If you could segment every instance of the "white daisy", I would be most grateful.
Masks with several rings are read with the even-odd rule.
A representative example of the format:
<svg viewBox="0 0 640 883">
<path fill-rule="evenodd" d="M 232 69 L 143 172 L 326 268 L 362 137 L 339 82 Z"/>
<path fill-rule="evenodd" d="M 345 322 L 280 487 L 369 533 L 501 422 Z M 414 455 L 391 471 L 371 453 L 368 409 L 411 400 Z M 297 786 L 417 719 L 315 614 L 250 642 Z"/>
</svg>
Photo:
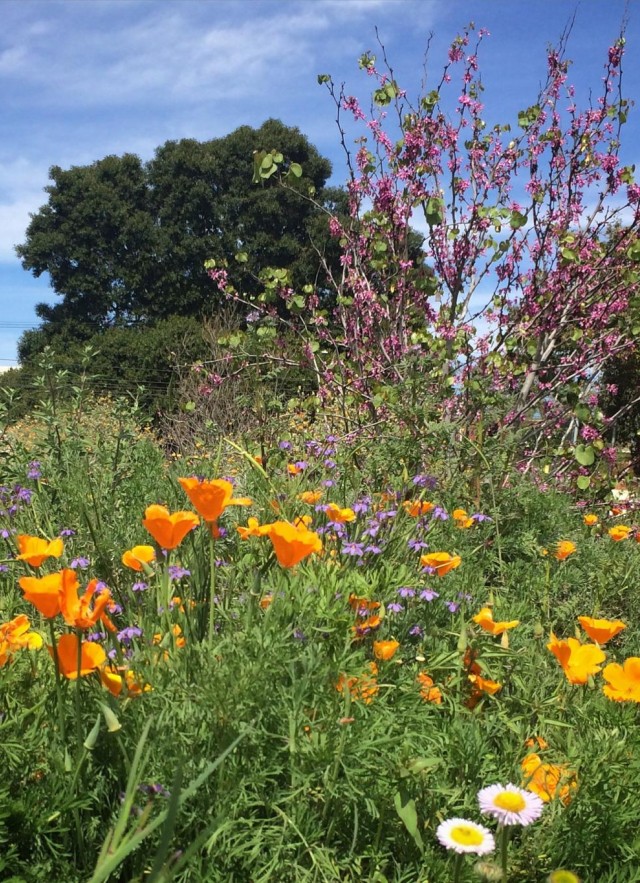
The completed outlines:
<svg viewBox="0 0 640 883">
<path fill-rule="evenodd" d="M 544 804 L 538 795 L 511 784 L 504 786 L 497 784 L 481 789 L 478 793 L 478 799 L 481 811 L 496 818 L 503 825 L 519 825 L 526 826 L 536 821 L 542 813 Z"/>
<path fill-rule="evenodd" d="M 459 818 L 454 818 L 441 822 L 436 831 L 436 837 L 443 846 L 458 853 L 473 853 L 479 855 L 484 855 L 494 851 L 495 843 L 493 835 L 485 827 L 474 822 Z"/>
</svg>

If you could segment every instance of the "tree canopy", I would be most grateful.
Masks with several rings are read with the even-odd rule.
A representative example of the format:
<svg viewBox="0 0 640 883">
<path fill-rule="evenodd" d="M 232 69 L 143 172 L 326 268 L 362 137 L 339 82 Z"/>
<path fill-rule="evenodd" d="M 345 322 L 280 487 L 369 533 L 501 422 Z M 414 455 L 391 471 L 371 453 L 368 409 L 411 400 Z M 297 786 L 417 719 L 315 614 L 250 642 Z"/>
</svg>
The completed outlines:
<svg viewBox="0 0 640 883">
<path fill-rule="evenodd" d="M 42 348 L 54 335 L 82 341 L 107 328 L 148 325 L 173 315 L 200 316 L 215 312 L 221 298 L 203 268 L 208 257 L 228 262 L 235 289 L 249 293 L 256 290 L 256 275 L 267 266 L 287 267 L 297 285 L 315 281 L 320 266 L 313 238 L 327 228 L 320 207 L 305 197 L 311 190 L 320 204 L 331 167 L 300 131 L 271 118 L 257 129 L 245 125 L 223 138 L 202 142 L 191 139 L 169 141 L 157 148 L 154 157 L 146 163 L 133 154 L 106 157 L 86 166 L 51 167 L 47 202 L 31 219 L 24 242 L 16 249 L 24 267 L 38 277 L 47 271 L 54 291 L 62 300 L 54 305 L 39 304 L 35 310 L 43 323 L 41 330 L 24 336 L 19 353 L 23 359 Z M 305 174 L 285 188 L 267 182 L 257 187 L 251 180 L 252 151 L 276 147 L 301 166 Z M 248 256 L 241 264 L 233 258 L 240 251 Z"/>
</svg>

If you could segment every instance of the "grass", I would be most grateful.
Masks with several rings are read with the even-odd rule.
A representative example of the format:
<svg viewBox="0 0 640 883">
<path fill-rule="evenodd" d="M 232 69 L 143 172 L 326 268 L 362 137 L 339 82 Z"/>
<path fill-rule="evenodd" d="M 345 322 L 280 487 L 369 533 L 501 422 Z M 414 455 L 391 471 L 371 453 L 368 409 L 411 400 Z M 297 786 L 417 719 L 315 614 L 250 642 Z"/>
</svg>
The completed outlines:
<svg viewBox="0 0 640 883">
<path fill-rule="evenodd" d="M 513 883 L 541 883 L 556 868 L 569 868 L 583 880 L 636 881 L 640 839 L 635 832 L 636 796 L 640 782 L 636 702 L 613 702 L 603 694 L 602 672 L 572 685 L 547 646 L 551 630 L 562 639 L 580 634 L 577 615 L 622 619 L 628 627 L 605 646 L 606 663 L 640 655 L 636 585 L 640 548 L 634 537 L 615 543 L 606 532 L 616 522 L 634 526 L 633 511 L 613 518 L 605 501 L 592 501 L 601 522 L 588 528 L 573 497 L 538 488 L 525 477 L 484 474 L 481 485 L 445 462 L 391 445 L 291 438 L 292 450 L 273 445 L 263 469 L 231 445 L 204 452 L 200 460 L 171 461 L 125 411 L 105 405 L 75 421 L 60 414 L 37 430 L 6 436 L 4 513 L 5 559 L 0 602 L 3 623 L 24 612 L 47 644 L 50 627 L 21 593 L 17 580 L 74 565 L 83 589 L 92 576 L 105 581 L 114 595 L 116 636 L 95 627 L 120 670 L 128 669 L 138 689 L 111 695 L 96 673 L 56 686 L 55 668 L 46 649 L 15 651 L 0 669 L 3 778 L 0 787 L 0 874 L 12 881 L 97 880 L 266 881 L 421 881 L 478 880 L 472 855 L 459 868 L 434 835 L 441 820 L 459 816 L 497 827 L 478 811 L 477 791 L 493 783 L 525 785 L 521 761 L 535 749 L 543 762 L 564 767 L 570 800 L 550 799 L 539 822 L 512 832 L 507 879 Z M 125 549 L 154 542 L 140 522 L 148 505 L 192 510 L 176 479 L 189 474 L 234 478 L 236 492 L 253 498 L 250 509 L 228 508 L 218 521 L 226 534 L 214 541 L 214 640 L 209 639 L 211 576 L 208 529 L 198 527 L 165 559 L 160 550 L 148 573 L 135 573 L 120 562 Z M 279 565 L 268 536 L 241 539 L 235 529 L 253 515 L 263 523 L 309 515 L 325 549 L 289 569 Z M 68 528 L 63 558 L 47 560 L 37 571 L 14 558 L 18 533 L 55 537 Z M 419 555 L 435 551 L 457 553 L 462 564 L 442 577 L 423 571 Z M 506 638 L 487 634 L 472 618 L 489 604 L 496 620 L 520 620 Z M 323 507 L 330 502 L 355 510 L 353 522 L 329 524 Z M 481 678 L 501 685 L 496 693 L 478 692 L 469 678 L 472 653 Z M 415 499 L 432 501 L 437 508 L 418 518 L 406 513 L 403 502 Z M 451 516 L 457 507 L 488 516 L 462 530 Z M 572 540 L 578 549 L 563 562 L 552 556 L 558 540 Z M 374 641 L 397 640 L 392 659 L 376 659 Z M 442 701 L 426 701 L 418 677 L 428 673 Z M 324 494 L 317 504 L 302 503 L 298 494 L 314 489 Z M 286 466 L 303 460 L 307 466 L 292 478 Z M 57 615 L 53 627 L 57 637 L 70 628 Z M 168 582 L 169 563 L 188 571 Z M 27 479 L 31 462 L 38 460 L 41 477 Z M 353 632 L 375 613 L 380 624 Z"/>
</svg>

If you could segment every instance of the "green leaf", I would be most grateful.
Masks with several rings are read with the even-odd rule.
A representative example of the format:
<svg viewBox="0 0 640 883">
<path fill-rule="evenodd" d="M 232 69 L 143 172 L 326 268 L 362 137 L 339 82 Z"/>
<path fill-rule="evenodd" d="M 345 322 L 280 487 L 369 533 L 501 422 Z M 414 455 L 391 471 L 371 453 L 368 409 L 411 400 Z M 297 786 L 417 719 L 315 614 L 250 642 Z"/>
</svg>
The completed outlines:
<svg viewBox="0 0 640 883">
<path fill-rule="evenodd" d="M 586 490 L 590 485 L 591 480 L 589 476 L 581 475 L 576 479 L 576 483 L 577 487 L 581 490 Z"/>
<path fill-rule="evenodd" d="M 443 219 L 443 207 L 442 200 L 436 197 L 429 197 L 424 208 L 425 218 L 430 227 L 431 226 L 442 224 Z"/>
<path fill-rule="evenodd" d="M 562 258 L 568 262 L 576 262 L 578 259 L 578 255 L 576 251 L 566 247 L 562 247 L 560 251 Z"/>
<path fill-rule="evenodd" d="M 294 162 L 289 165 L 289 172 L 294 176 L 298 178 L 302 176 L 302 166 L 299 164 Z"/>
<path fill-rule="evenodd" d="M 517 211 L 511 213 L 509 222 L 512 229 L 518 229 L 526 225 L 527 221 L 527 216 Z"/>
<path fill-rule="evenodd" d="M 583 466 L 591 466 L 595 461 L 595 452 L 593 446 L 590 445 L 578 444 L 575 449 L 574 454 L 576 461 Z"/>
<path fill-rule="evenodd" d="M 420 852 L 424 853 L 424 846 L 418 825 L 418 820 L 415 802 L 402 787 L 394 796 L 394 805 L 398 815 L 416 844 Z"/>
</svg>

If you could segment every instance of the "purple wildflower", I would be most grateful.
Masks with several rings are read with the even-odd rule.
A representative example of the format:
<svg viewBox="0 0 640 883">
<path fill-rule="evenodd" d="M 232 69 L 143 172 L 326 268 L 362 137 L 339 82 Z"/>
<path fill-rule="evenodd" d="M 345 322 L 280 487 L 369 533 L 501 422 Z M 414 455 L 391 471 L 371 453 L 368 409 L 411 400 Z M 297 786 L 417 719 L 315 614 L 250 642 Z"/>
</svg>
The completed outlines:
<svg viewBox="0 0 640 883">
<path fill-rule="evenodd" d="M 41 478 L 40 462 L 36 460 L 30 462 L 27 474 L 27 478 L 34 480 L 37 480 Z"/>
<path fill-rule="evenodd" d="M 72 569 L 85 569 L 89 566 L 90 562 L 88 558 L 80 556 L 81 557 L 74 558 L 70 563 L 69 567 Z"/>
<path fill-rule="evenodd" d="M 374 544 L 370 544 L 365 547 L 365 552 L 376 555 L 382 553 L 382 548 Z"/>
<path fill-rule="evenodd" d="M 135 626 L 129 626 L 117 633 L 117 637 L 120 642 L 126 646 L 128 646 L 132 643 L 134 639 L 141 637 L 143 633 L 139 627 Z"/>
<path fill-rule="evenodd" d="M 432 512 L 432 518 L 442 520 L 448 520 L 449 517 L 447 512 L 442 507 L 436 506 Z"/>
<path fill-rule="evenodd" d="M 416 624 L 409 629 L 409 635 L 414 636 L 423 637 L 424 633 L 423 629 L 420 625 Z"/>
<path fill-rule="evenodd" d="M 399 588 L 398 588 L 397 592 L 400 597 L 405 598 L 414 598 L 416 593 L 415 589 L 409 586 L 404 586 Z"/>
<path fill-rule="evenodd" d="M 135 592 L 140 592 L 148 590 L 148 584 L 143 581 L 138 581 L 133 584 L 132 589 Z"/>
<path fill-rule="evenodd" d="M 342 554 L 353 556 L 362 556 L 364 552 L 363 544 L 355 542 L 348 542 L 342 544 L 341 549 Z"/>
<path fill-rule="evenodd" d="M 420 599 L 425 601 L 430 602 L 439 597 L 439 593 L 432 589 L 427 589 L 420 591 Z"/>
<path fill-rule="evenodd" d="M 399 613 L 404 611 L 404 606 L 397 602 L 391 602 L 386 605 L 387 611 L 391 613 Z"/>
<path fill-rule="evenodd" d="M 448 601 L 444 603 L 446 604 L 445 605 L 449 610 L 452 614 L 457 612 L 460 606 L 458 602 L 452 601 Z"/>
<path fill-rule="evenodd" d="M 278 447 L 283 451 L 291 450 L 292 446 L 291 442 L 285 440 L 278 442 Z"/>
<path fill-rule="evenodd" d="M 428 548 L 428 543 L 416 538 L 412 538 L 407 541 L 407 545 L 411 550 L 415 551 L 419 551 L 419 550 Z"/>
<path fill-rule="evenodd" d="M 179 580 L 183 578 L 191 575 L 191 572 L 187 569 L 179 565 L 169 565 L 168 570 L 170 580 L 175 581 Z"/>
</svg>

